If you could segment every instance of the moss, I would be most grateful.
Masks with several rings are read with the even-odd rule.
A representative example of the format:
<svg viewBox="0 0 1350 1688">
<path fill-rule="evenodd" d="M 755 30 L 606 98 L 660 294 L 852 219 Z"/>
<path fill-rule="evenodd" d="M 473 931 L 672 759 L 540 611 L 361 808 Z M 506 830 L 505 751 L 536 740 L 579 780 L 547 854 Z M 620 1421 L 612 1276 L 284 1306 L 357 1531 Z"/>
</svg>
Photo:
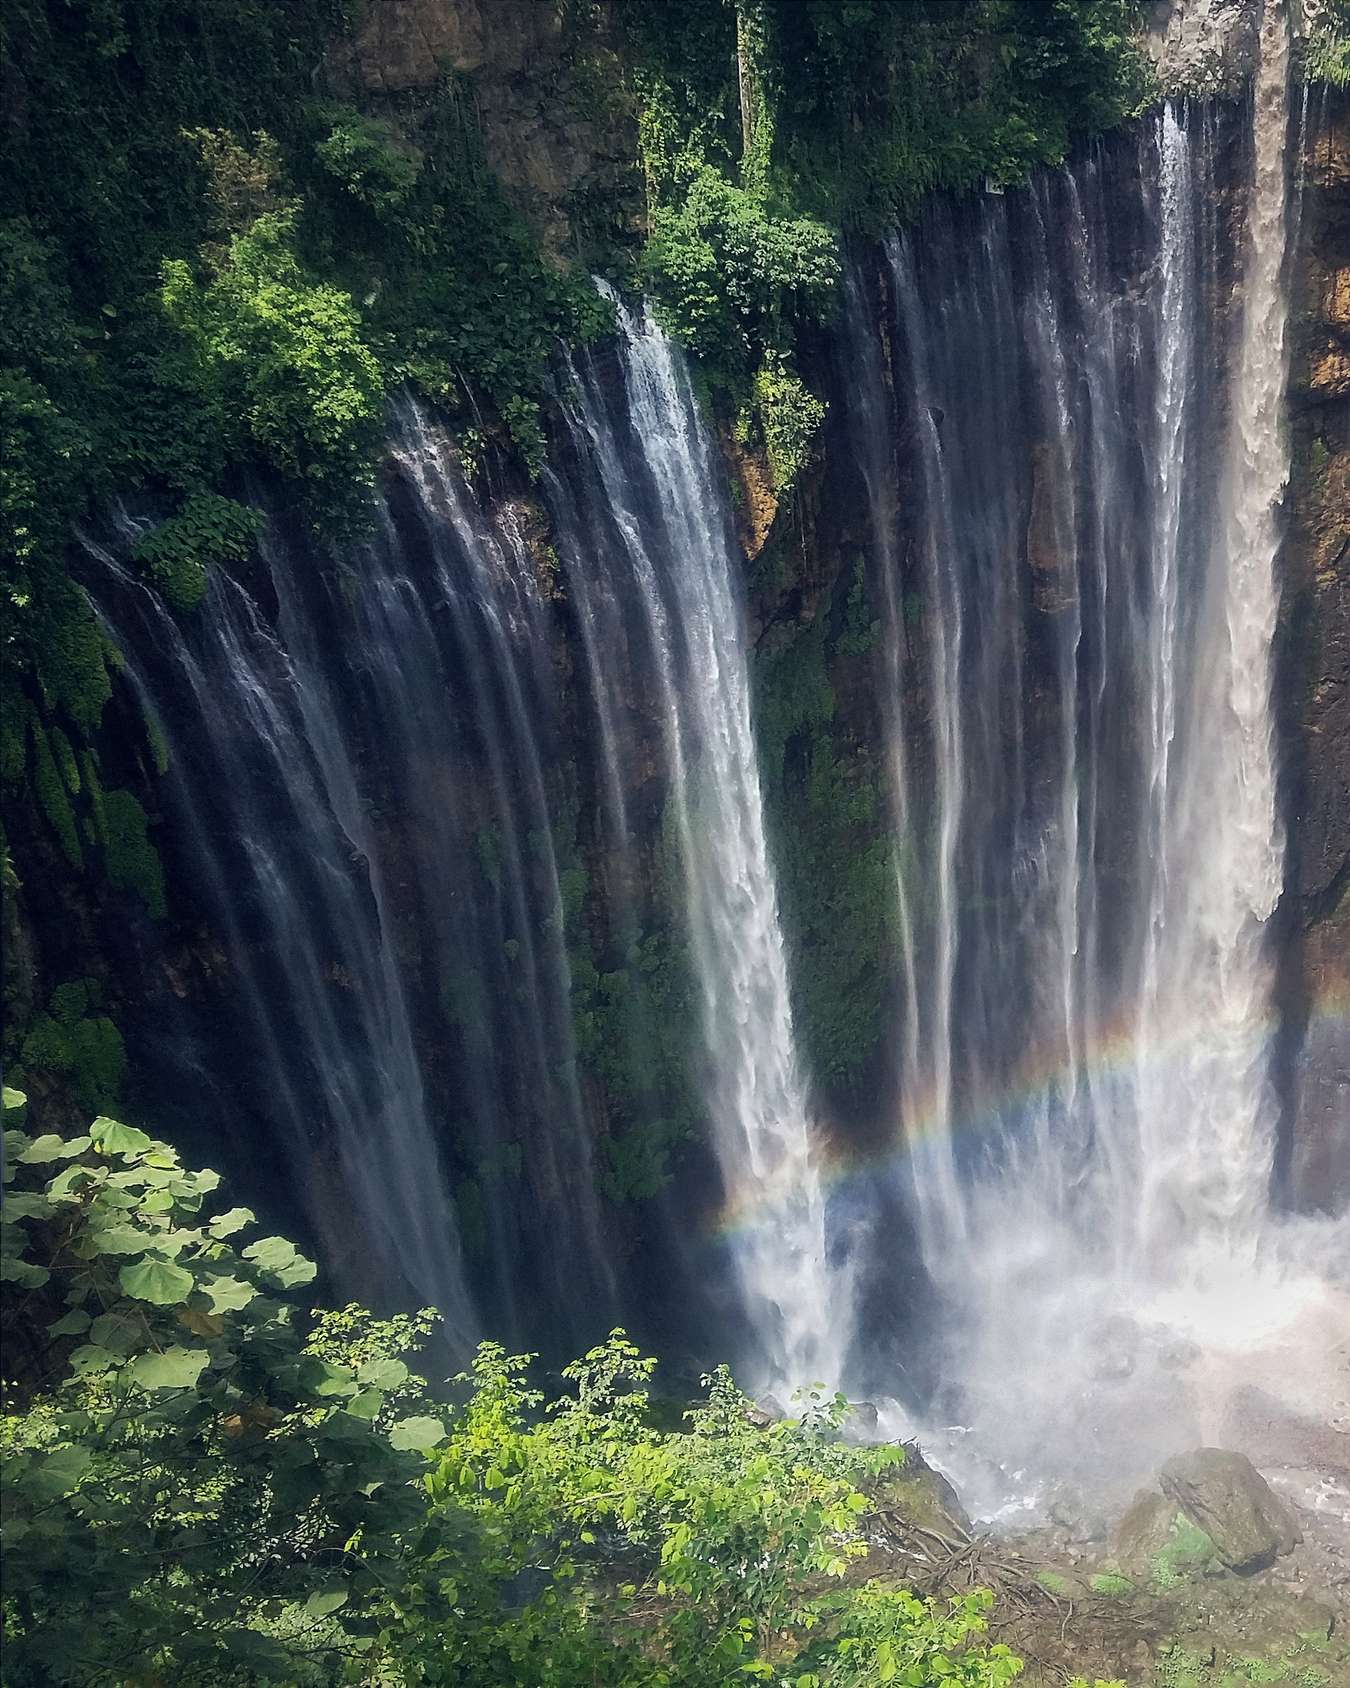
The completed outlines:
<svg viewBox="0 0 1350 1688">
<path fill-rule="evenodd" d="M 206 591 L 208 569 L 243 560 L 249 554 L 262 524 L 259 513 L 215 494 L 200 493 L 190 497 L 179 511 L 137 542 L 133 555 L 173 609 L 186 613 L 197 607 Z"/>
<path fill-rule="evenodd" d="M 57 837 L 68 862 L 77 869 L 82 868 L 83 860 L 73 807 L 46 729 L 36 715 L 30 713 L 29 722 L 33 755 L 32 770 L 34 787 L 40 808 Z"/>
<path fill-rule="evenodd" d="M 106 848 L 107 836 L 103 788 L 96 756 L 92 749 L 87 748 L 80 751 L 79 756 L 83 787 L 87 803 L 86 834 L 97 845 Z"/>
<path fill-rule="evenodd" d="M 148 835 L 148 819 L 138 800 L 130 791 L 119 789 L 106 793 L 103 804 L 106 834 L 105 866 L 109 881 L 118 888 L 137 892 L 153 917 L 163 918 L 167 911 L 163 873 L 158 854 Z"/>
<path fill-rule="evenodd" d="M 1165 1592 L 1177 1587 L 1189 1576 L 1201 1571 L 1214 1557 L 1214 1546 L 1211 1538 L 1179 1513 L 1174 1520 L 1168 1540 L 1150 1560 L 1150 1582 L 1157 1591 Z"/>
<path fill-rule="evenodd" d="M 793 950 L 793 1000 L 798 1032 L 811 1068 L 820 1078 L 848 1086 L 860 1077 L 881 1042 L 885 1026 L 896 916 L 895 855 L 874 752 L 855 737 L 852 725 L 839 719 L 828 659 L 836 644 L 830 630 L 837 622 L 846 637 L 860 616 L 868 616 L 865 602 L 835 607 L 841 586 L 808 623 L 800 623 L 785 642 L 761 651 L 754 668 L 761 757 L 785 922 Z"/>
<path fill-rule="evenodd" d="M 1135 1591 L 1136 1586 L 1131 1579 L 1120 1574 L 1111 1572 L 1104 1572 L 1093 1576 L 1090 1580 L 1090 1588 L 1093 1593 L 1105 1599 L 1119 1600 L 1129 1598 Z"/>
<path fill-rule="evenodd" d="M 24 1072 L 40 1072 L 66 1080 L 81 1108 L 90 1113 L 104 1112 L 116 1105 L 126 1076 L 127 1060 L 121 1036 L 111 1018 L 94 1012 L 100 1005 L 100 994 L 94 980 L 78 980 L 62 984 L 52 991 L 45 1013 L 37 1015 L 20 1044 L 19 1059 Z"/>
<path fill-rule="evenodd" d="M 762 437 L 775 491 L 781 494 L 789 490 L 807 466 L 812 444 L 825 417 L 826 405 L 806 388 L 786 357 L 778 354 L 768 355 L 755 374 L 752 388 L 754 417 Z"/>
<path fill-rule="evenodd" d="M 148 709 L 144 716 L 144 721 L 147 744 L 155 770 L 162 777 L 167 773 L 170 765 L 170 752 L 167 739 L 159 722 Z"/>
<path fill-rule="evenodd" d="M 7 668 L 0 676 L 0 784 L 7 789 L 17 786 L 22 780 L 27 764 L 27 727 L 28 705 L 12 672 Z"/>
</svg>

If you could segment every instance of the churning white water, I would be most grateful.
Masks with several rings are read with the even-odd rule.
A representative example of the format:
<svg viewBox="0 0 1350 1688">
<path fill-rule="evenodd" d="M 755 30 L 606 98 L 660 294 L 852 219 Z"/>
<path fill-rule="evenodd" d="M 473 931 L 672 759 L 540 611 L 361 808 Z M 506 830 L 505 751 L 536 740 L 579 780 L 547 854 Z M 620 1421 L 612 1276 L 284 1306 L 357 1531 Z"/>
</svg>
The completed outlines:
<svg viewBox="0 0 1350 1688">
<path fill-rule="evenodd" d="M 924 1258 L 943 1302 L 945 1411 L 971 1428 L 948 1451 L 976 1504 L 993 1512 L 1058 1480 L 1135 1482 L 1167 1453 L 1262 1413 L 1324 1415 L 1344 1385 L 1350 1298 L 1332 1286 L 1326 1229 L 1277 1221 L 1268 1205 L 1278 1110 L 1271 1079 L 1273 970 L 1266 933 L 1283 885 L 1271 698 L 1279 501 L 1289 467 L 1280 417 L 1287 378 L 1288 20 L 1274 0 L 1263 11 L 1241 258 L 1228 269 L 1211 116 L 1167 107 L 1131 158 L 1102 153 L 1007 200 L 987 200 L 960 229 L 945 211 L 891 246 L 900 386 L 918 449 L 919 532 L 904 588 L 919 608 L 922 657 L 894 660 L 897 797 L 909 1001 L 901 1024 L 902 1122 Z M 1131 285 L 1121 269 L 1138 259 L 1103 213 L 1108 186 L 1114 206 L 1135 199 L 1145 253 Z"/>
<path fill-rule="evenodd" d="M 748 1380 L 780 1390 L 838 1380 L 850 1333 L 847 1276 L 828 1259 L 825 1200 L 806 1088 L 794 1044 L 787 962 L 767 841 L 752 722 L 742 600 L 720 466 L 677 351 L 648 313 L 632 311 L 605 287 L 617 311 L 624 415 L 618 420 L 591 371 L 580 377 L 572 423 L 585 435 L 602 479 L 645 624 L 668 764 L 670 807 L 684 882 L 686 917 L 702 1025 L 704 1088 L 722 1182 L 728 1252 L 758 1352 L 743 1368 Z M 618 428 L 629 429 L 639 449 L 625 453 Z"/>
</svg>

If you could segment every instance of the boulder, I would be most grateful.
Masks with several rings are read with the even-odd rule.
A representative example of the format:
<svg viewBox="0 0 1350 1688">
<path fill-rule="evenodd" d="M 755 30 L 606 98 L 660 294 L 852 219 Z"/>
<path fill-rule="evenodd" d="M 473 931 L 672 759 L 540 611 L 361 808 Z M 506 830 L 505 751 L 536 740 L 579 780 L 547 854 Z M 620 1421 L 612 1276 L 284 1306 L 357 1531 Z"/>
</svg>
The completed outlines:
<svg viewBox="0 0 1350 1688">
<path fill-rule="evenodd" d="M 1162 1468 L 1159 1481 L 1164 1492 L 1183 1514 L 1210 1537 L 1218 1558 L 1233 1571 L 1246 1574 L 1268 1567 L 1278 1556 L 1289 1553 L 1302 1538 L 1293 1510 L 1277 1496 L 1246 1456 L 1217 1448 L 1201 1448 L 1169 1460 Z"/>
<path fill-rule="evenodd" d="M 879 1423 L 879 1412 L 875 1404 L 869 1401 L 850 1401 L 848 1405 L 843 1425 L 844 1434 L 848 1439 L 863 1442 L 874 1442 L 878 1439 Z"/>
<path fill-rule="evenodd" d="M 892 1509 L 911 1522 L 958 1541 L 969 1539 L 974 1527 L 954 1487 L 942 1473 L 928 1464 L 916 1443 L 904 1443 L 905 1461 L 902 1466 L 889 1470 L 879 1479 L 873 1492 L 879 1509 Z"/>
<path fill-rule="evenodd" d="M 744 1408 L 744 1417 L 757 1428 L 765 1428 L 774 1423 L 784 1420 L 787 1416 L 786 1410 L 773 1394 L 767 1394 L 757 1402 Z"/>
<path fill-rule="evenodd" d="M 1109 1561 L 1135 1581 L 1148 1580 L 1154 1559 L 1163 1551 L 1169 1541 L 1176 1512 L 1175 1503 L 1156 1492 L 1140 1491 L 1124 1514 L 1111 1537 Z"/>
</svg>

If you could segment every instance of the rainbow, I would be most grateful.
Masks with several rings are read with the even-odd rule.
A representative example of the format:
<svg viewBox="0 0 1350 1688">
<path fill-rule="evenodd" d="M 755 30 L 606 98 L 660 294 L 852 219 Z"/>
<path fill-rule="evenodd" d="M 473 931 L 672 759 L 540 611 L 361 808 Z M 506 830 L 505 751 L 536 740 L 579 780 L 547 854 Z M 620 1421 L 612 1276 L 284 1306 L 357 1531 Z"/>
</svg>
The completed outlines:
<svg viewBox="0 0 1350 1688">
<path fill-rule="evenodd" d="M 834 1137 L 827 1138 L 822 1151 L 822 1184 L 833 1193 L 899 1170 L 927 1140 L 946 1135 L 963 1140 L 996 1136 L 1064 1091 L 1072 1071 L 1061 1052 L 1039 1051 L 1022 1059 L 1003 1089 L 985 1094 L 950 1122 L 935 1093 L 922 1094 L 895 1139 L 880 1148 L 862 1152 Z M 1074 1070 L 1079 1081 L 1102 1092 L 1127 1082 L 1138 1069 L 1140 1054 L 1135 1023 L 1122 1016 L 1102 1029 Z M 793 1200 L 795 1192 L 771 1177 L 751 1190 L 740 1192 L 722 1204 L 705 1227 L 710 1240 L 726 1239 L 768 1221 Z M 1350 973 L 1326 980 L 1309 1005 L 1307 1028 L 1342 1028 L 1350 1041 Z M 1151 1066 L 1164 1072 L 1190 1049 L 1201 1028 L 1183 1023 L 1165 1042 L 1154 1043 L 1147 1057 Z M 1255 1025 L 1254 1044 L 1270 1039 L 1280 1030 L 1280 1018 L 1271 1010 Z"/>
</svg>

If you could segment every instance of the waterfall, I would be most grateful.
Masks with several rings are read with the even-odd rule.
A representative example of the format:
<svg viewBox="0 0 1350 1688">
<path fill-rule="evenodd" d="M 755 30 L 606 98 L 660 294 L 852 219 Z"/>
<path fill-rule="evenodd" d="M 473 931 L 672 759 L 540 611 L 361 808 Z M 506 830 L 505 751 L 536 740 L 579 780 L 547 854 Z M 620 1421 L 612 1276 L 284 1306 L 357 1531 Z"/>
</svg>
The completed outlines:
<svg viewBox="0 0 1350 1688">
<path fill-rule="evenodd" d="M 232 1115 L 248 1119 L 345 1288 L 364 1297 L 433 1303 L 445 1314 L 452 1351 L 464 1355 L 484 1326 L 513 1339 L 537 1338 L 545 1320 L 570 1347 L 596 1338 L 616 1317 L 614 1262 L 600 1223 L 590 1121 L 578 1081 L 556 820 L 566 762 L 545 592 L 515 509 L 505 504 L 490 521 L 476 506 L 443 436 L 411 400 L 395 406 L 390 468 L 370 539 L 338 561 L 316 558 L 293 523 L 266 507 L 258 570 L 214 574 L 202 608 L 181 627 L 154 593 L 102 547 L 93 587 L 131 685 L 168 740 L 167 809 L 196 914 L 224 944 L 200 995 L 183 989 L 172 1036 L 156 1032 L 152 1056 L 169 1092 L 195 1095 L 203 1138 L 230 1137 Z M 463 1224 L 475 1258 L 470 1293 L 458 1235 Z"/>
<path fill-rule="evenodd" d="M 86 542 L 97 563 L 103 623 L 122 651 L 124 671 L 147 715 L 164 732 L 169 754 L 166 795 L 189 874 L 227 947 L 205 959 L 206 970 L 231 975 L 236 1024 L 220 1029 L 235 1066 L 228 1081 L 209 1058 L 207 1027 L 187 1022 L 159 1029 L 159 1059 L 176 1072 L 190 1111 L 218 1125 L 202 1135 L 228 1142 L 235 1120 L 252 1106 L 264 1109 L 284 1178 L 300 1191 L 327 1261 L 347 1284 L 437 1306 L 456 1349 L 470 1345 L 477 1331 L 452 1221 L 428 1194 L 443 1184 L 405 993 L 390 954 L 387 903 L 360 824 L 350 759 L 328 716 L 319 681 L 287 652 L 242 583 L 215 573 L 189 636 L 154 594 L 96 542 Z M 254 1068 L 254 1094 L 241 1080 L 245 1065 Z"/>
<path fill-rule="evenodd" d="M 930 210 L 919 228 L 889 242 L 896 419 L 888 414 L 881 355 L 855 275 L 846 331 L 861 378 L 854 426 L 884 591 L 904 997 L 899 1033 L 900 1123 L 923 1255 L 943 1303 L 942 1416 L 965 1418 L 1002 1470 L 969 1480 L 989 1507 L 1047 1476 L 1133 1480 L 1216 1420 L 1242 1369 L 1299 1394 L 1269 1345 L 1325 1293 L 1290 1262 L 1290 1234 L 1268 1211 L 1277 1109 L 1270 1076 L 1274 1011 L 1266 931 L 1283 883 L 1271 703 L 1279 502 L 1288 467 L 1280 417 L 1288 366 L 1285 286 L 1287 19 L 1273 2 L 1263 14 L 1241 252 L 1229 251 L 1218 114 L 1169 104 L 1151 123 L 1018 192 Z M 903 490 L 887 435 L 906 440 L 913 479 Z"/>
<path fill-rule="evenodd" d="M 766 834 L 752 723 L 742 604 L 721 472 L 682 363 L 650 315 L 632 312 L 612 294 L 619 320 L 622 391 L 613 397 L 593 364 L 580 371 L 567 408 L 579 460 L 600 480 L 592 505 L 607 510 L 610 527 L 609 566 L 625 568 L 623 591 L 635 595 L 654 679 L 701 1019 L 707 1108 L 720 1172 L 729 1252 L 759 1353 L 745 1370 L 762 1384 L 783 1389 L 817 1381 L 838 1384 L 849 1335 L 848 1275 L 830 1257 L 819 1150 L 793 1037 L 787 961 Z M 596 594 L 586 539 L 565 519 L 560 523 L 573 595 L 590 625 L 587 648 L 604 667 L 594 632 Z M 592 684 L 600 712 L 615 711 L 614 685 L 601 672 Z"/>
</svg>

